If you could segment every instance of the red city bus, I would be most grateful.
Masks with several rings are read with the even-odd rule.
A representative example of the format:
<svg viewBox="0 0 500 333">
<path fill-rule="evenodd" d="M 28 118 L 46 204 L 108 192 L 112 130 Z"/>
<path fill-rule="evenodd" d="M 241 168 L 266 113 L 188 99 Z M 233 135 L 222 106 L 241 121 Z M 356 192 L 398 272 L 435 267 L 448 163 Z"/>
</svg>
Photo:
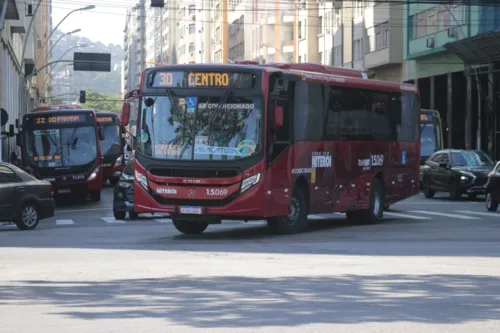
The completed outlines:
<svg viewBox="0 0 500 333">
<path fill-rule="evenodd" d="M 51 182 L 53 186 L 55 196 L 64 196 L 71 194 L 81 198 L 89 195 L 93 201 L 100 201 L 102 185 L 101 150 L 97 140 L 102 139 L 102 131 L 96 119 L 96 114 L 94 110 L 78 108 L 70 109 L 59 108 L 45 111 L 38 110 L 23 116 L 21 130 L 17 137 L 17 142 L 21 149 L 21 154 L 24 166 L 31 169 L 38 178 Z"/>
<path fill-rule="evenodd" d="M 97 120 L 100 124 L 105 138 L 100 141 L 102 155 L 103 181 L 109 180 L 112 186 L 117 184 L 121 173 L 125 166 L 124 155 L 125 141 L 122 135 L 124 132 L 120 124 L 120 120 L 118 114 L 111 112 L 105 112 L 97 111 Z"/>
<path fill-rule="evenodd" d="M 371 80 L 361 71 L 310 64 L 271 64 L 260 66 L 256 63 L 246 62 L 242 64 L 221 65 L 217 64 L 181 65 L 148 68 L 142 74 L 140 90 L 127 93 L 122 113 L 122 125 L 127 125 L 130 112 L 130 98 L 139 99 L 135 160 L 134 211 L 138 213 L 155 212 L 169 213 L 176 228 L 183 233 L 194 234 L 203 232 L 209 224 L 221 223 L 222 219 L 251 220 L 265 219 L 272 230 L 279 233 L 298 233 L 306 228 L 309 214 L 345 212 L 348 219 L 357 222 L 374 223 L 382 219 L 385 207 L 419 193 L 419 97 L 417 89 L 411 85 Z"/>
</svg>

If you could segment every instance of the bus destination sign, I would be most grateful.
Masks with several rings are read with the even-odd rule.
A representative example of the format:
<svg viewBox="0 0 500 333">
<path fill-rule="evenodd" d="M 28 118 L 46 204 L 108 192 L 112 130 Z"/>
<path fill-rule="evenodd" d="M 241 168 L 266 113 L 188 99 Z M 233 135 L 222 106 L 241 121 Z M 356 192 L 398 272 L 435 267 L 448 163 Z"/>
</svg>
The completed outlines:
<svg viewBox="0 0 500 333">
<path fill-rule="evenodd" d="M 112 123 L 114 122 L 114 118 L 110 116 L 100 116 L 102 117 L 97 116 L 97 121 L 101 123 Z"/>
<path fill-rule="evenodd" d="M 38 115 L 33 118 L 33 125 L 39 125 L 44 126 L 49 125 L 62 125 L 81 124 L 87 122 L 87 117 L 83 114 L 79 114 L 75 115 Z"/>
<path fill-rule="evenodd" d="M 226 88 L 230 87 L 243 89 L 246 88 L 253 88 L 256 84 L 256 77 L 253 73 L 235 72 L 204 72 L 182 71 L 171 71 L 167 72 L 157 72 L 153 74 L 152 87 L 157 88 Z"/>
</svg>

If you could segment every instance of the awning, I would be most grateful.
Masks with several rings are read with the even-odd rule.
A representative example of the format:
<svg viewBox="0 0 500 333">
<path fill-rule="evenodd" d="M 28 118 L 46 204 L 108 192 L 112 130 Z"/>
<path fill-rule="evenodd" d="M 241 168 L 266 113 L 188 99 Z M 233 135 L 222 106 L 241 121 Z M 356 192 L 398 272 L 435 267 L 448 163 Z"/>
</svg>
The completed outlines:
<svg viewBox="0 0 500 333">
<path fill-rule="evenodd" d="M 448 43 L 443 46 L 447 51 L 459 57 L 464 63 L 469 65 L 480 64 L 484 64 L 490 62 L 500 61 L 500 32 L 493 32 L 491 33 L 486 33 Z"/>
</svg>

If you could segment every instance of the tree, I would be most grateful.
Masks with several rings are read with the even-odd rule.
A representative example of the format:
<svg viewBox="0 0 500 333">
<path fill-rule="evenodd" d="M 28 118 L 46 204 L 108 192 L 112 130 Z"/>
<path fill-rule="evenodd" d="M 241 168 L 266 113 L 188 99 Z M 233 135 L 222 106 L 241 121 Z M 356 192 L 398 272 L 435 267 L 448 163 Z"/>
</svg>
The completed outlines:
<svg viewBox="0 0 500 333">
<path fill-rule="evenodd" d="M 96 109 L 96 110 L 104 112 L 110 112 L 121 113 L 122 104 L 122 100 L 119 95 L 105 94 L 99 93 L 91 89 L 85 89 L 86 93 L 86 103 L 82 106 L 86 108 Z"/>
</svg>

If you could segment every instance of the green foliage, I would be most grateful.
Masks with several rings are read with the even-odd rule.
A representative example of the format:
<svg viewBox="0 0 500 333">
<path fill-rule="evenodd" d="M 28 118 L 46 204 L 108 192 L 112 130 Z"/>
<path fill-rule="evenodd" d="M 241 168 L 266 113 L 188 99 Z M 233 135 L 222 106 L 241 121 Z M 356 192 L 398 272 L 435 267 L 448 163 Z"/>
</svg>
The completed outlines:
<svg viewBox="0 0 500 333">
<path fill-rule="evenodd" d="M 82 107 L 95 109 L 99 111 L 121 113 L 122 101 L 119 95 L 105 94 L 97 92 L 92 89 L 85 89 L 86 93 L 86 103 L 82 105 Z"/>
</svg>

